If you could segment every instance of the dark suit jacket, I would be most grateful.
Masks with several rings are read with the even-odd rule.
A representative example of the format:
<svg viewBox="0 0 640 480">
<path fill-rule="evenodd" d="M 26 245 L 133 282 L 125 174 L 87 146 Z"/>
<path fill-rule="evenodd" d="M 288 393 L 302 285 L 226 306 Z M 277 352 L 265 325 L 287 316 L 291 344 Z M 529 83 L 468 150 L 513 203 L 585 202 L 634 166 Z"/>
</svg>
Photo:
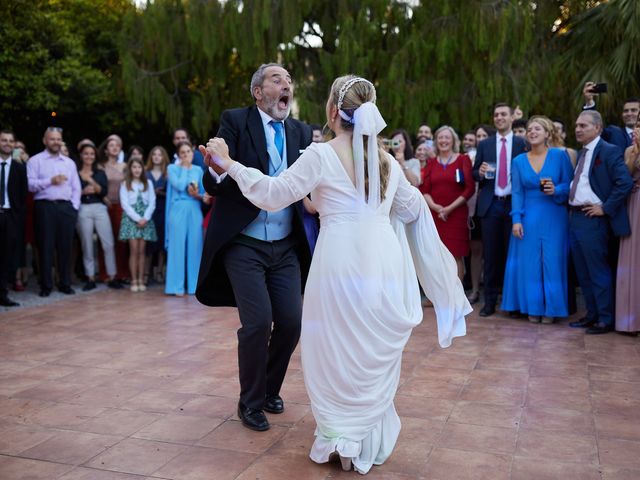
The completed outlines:
<svg viewBox="0 0 640 480">
<path fill-rule="evenodd" d="M 616 146 L 601 139 L 596 146 L 592 158 L 589 174 L 589 179 L 592 190 L 603 202 L 602 206 L 611 226 L 613 233 L 618 236 L 630 235 L 630 224 L 627 213 L 626 200 L 633 186 L 633 181 L 624 162 L 622 151 Z"/>
<path fill-rule="evenodd" d="M 204 248 L 200 267 L 196 297 L 202 303 L 209 306 L 236 306 L 231 285 L 222 262 L 222 253 L 225 247 L 258 216 L 260 210 L 243 196 L 236 182 L 229 175 L 219 184 L 207 170 L 203 178 L 203 185 L 208 193 L 217 197 L 205 238 Z M 246 166 L 258 169 L 267 175 L 269 161 L 263 124 L 256 105 L 250 107 L 224 111 L 221 117 L 221 124 L 217 136 L 225 139 L 229 149 L 230 157 Z M 311 142 L 312 132 L 309 126 L 289 117 L 284 123 L 287 149 L 287 159 L 289 167 L 298 159 L 301 150 L 305 149 Z M 297 241 L 297 252 L 301 266 L 303 285 L 306 281 L 311 256 L 303 225 L 303 209 L 302 202 L 294 203 L 295 211 L 292 233 Z"/>
<path fill-rule="evenodd" d="M 479 190 L 477 199 L 476 210 L 477 215 L 481 218 L 485 216 L 493 199 L 496 178 L 492 179 L 481 178 L 479 174 L 480 165 L 484 162 L 491 163 L 497 163 L 496 152 L 496 134 L 478 143 L 477 151 L 473 169 L 473 175 L 475 180 L 479 182 Z M 527 145 L 523 139 L 514 135 L 512 143 L 511 159 L 526 151 Z"/>
<path fill-rule="evenodd" d="M 26 202 L 28 190 L 28 184 L 26 170 L 26 166 L 16 160 L 12 160 L 10 168 L 7 188 L 7 192 L 11 206 L 11 213 L 17 220 L 22 219 L 26 211 Z"/>
<path fill-rule="evenodd" d="M 602 139 L 611 144 L 618 146 L 621 150 L 623 154 L 627 147 L 631 146 L 631 140 L 625 129 L 614 125 L 610 125 L 603 129 L 602 135 Z"/>
<path fill-rule="evenodd" d="M 602 130 L 601 138 L 605 141 L 611 144 L 618 146 L 621 150 L 623 154 L 627 147 L 631 146 L 631 140 L 624 127 L 620 127 L 615 125 L 608 125 Z M 589 110 L 597 110 L 595 105 L 591 107 L 583 108 L 584 111 Z"/>
</svg>

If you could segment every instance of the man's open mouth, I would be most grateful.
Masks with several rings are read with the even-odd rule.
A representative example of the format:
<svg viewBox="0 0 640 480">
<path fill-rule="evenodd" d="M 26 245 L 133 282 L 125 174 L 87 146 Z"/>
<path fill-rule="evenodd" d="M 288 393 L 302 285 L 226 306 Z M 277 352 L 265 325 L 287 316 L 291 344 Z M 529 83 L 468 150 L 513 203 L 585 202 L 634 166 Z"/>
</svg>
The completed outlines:
<svg viewBox="0 0 640 480">
<path fill-rule="evenodd" d="M 288 108 L 289 103 L 289 99 L 290 99 L 288 94 L 285 94 L 280 97 L 278 101 L 278 107 L 283 110 Z"/>
</svg>

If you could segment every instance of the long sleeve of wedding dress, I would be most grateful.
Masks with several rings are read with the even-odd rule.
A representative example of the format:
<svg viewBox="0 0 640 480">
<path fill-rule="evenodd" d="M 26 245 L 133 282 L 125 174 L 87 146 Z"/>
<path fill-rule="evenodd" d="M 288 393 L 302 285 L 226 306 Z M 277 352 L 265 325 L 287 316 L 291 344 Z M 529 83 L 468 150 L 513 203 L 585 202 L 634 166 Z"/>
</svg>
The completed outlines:
<svg viewBox="0 0 640 480">
<path fill-rule="evenodd" d="M 457 275 L 456 263 L 454 258 L 439 238 L 433 219 L 425 200 L 418 190 L 409 184 L 403 176 L 398 186 L 391 213 L 391 222 L 403 250 L 412 252 L 410 258 L 405 254 L 405 261 L 412 261 L 420 283 L 427 297 L 433 302 L 437 320 L 439 345 L 443 348 L 450 346 L 452 339 L 466 334 L 465 316 L 473 311 L 467 299 L 462 284 Z"/>
<path fill-rule="evenodd" d="M 275 177 L 268 176 L 256 169 L 246 167 L 239 163 L 234 163 L 227 173 L 237 182 L 244 196 L 260 209 L 268 211 L 275 211 L 280 210 L 301 199 L 316 187 L 322 177 L 322 163 L 317 149 L 312 145 L 304 151 L 300 157 L 279 176 Z"/>
</svg>

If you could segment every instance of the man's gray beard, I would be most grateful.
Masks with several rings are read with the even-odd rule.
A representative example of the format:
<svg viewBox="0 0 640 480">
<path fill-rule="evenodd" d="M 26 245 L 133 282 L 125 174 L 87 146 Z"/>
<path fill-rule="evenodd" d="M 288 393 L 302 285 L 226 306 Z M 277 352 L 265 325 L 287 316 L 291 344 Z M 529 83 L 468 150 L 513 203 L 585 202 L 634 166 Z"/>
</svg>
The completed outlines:
<svg viewBox="0 0 640 480">
<path fill-rule="evenodd" d="M 277 107 L 277 100 L 276 103 L 268 106 L 267 112 L 270 116 L 276 120 L 281 121 L 286 120 L 290 113 L 291 109 L 290 104 L 288 106 L 286 112 L 280 111 Z"/>
</svg>

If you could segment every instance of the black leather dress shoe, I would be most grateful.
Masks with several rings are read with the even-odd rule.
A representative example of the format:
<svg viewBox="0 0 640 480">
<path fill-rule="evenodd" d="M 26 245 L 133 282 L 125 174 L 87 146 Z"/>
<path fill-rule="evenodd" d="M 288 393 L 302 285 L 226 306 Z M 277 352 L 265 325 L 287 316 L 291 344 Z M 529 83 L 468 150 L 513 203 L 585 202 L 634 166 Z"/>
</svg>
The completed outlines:
<svg viewBox="0 0 640 480">
<path fill-rule="evenodd" d="M 495 307 L 494 306 L 490 306 L 485 304 L 479 313 L 479 316 L 483 317 L 487 317 L 493 315 L 496 311 Z"/>
<path fill-rule="evenodd" d="M 2 297 L 4 298 L 0 298 L 0 306 L 9 307 L 15 307 L 20 305 L 19 303 L 12 300 L 7 297 Z"/>
<path fill-rule="evenodd" d="M 269 423 L 263 411 L 246 407 L 241 403 L 239 401 L 238 408 L 238 416 L 241 420 L 244 426 L 250 429 L 258 431 L 264 431 L 269 429 L 270 427 Z"/>
<path fill-rule="evenodd" d="M 62 286 L 58 288 L 59 291 L 64 294 L 69 295 L 75 294 L 75 290 L 68 286 Z"/>
<path fill-rule="evenodd" d="M 108 288 L 115 289 L 122 289 L 124 288 L 122 283 L 115 279 L 110 281 L 107 284 Z"/>
<path fill-rule="evenodd" d="M 89 291 L 95 289 L 97 286 L 95 282 L 96 281 L 87 281 L 84 286 L 83 285 L 82 291 Z"/>
<path fill-rule="evenodd" d="M 513 318 L 518 319 L 527 317 L 528 316 L 523 314 L 519 311 L 510 311 L 508 314 L 510 318 Z"/>
<path fill-rule="evenodd" d="M 573 328 L 587 328 L 592 326 L 595 325 L 596 321 L 594 320 L 590 320 L 586 318 L 583 318 L 579 320 L 574 322 L 569 322 L 569 326 Z"/>
<path fill-rule="evenodd" d="M 595 325 L 589 328 L 584 332 L 587 334 L 592 334 L 592 335 L 609 333 L 609 332 L 613 331 L 613 327 L 608 325 L 600 324 L 595 324 Z"/>
<path fill-rule="evenodd" d="M 52 290 L 43 288 L 43 289 L 40 290 L 39 295 L 41 297 L 46 297 L 50 296 Z"/>
<path fill-rule="evenodd" d="M 279 414 L 284 412 L 284 403 L 282 399 L 279 395 L 268 395 L 265 400 L 263 409 L 267 412 L 274 414 Z"/>
</svg>

